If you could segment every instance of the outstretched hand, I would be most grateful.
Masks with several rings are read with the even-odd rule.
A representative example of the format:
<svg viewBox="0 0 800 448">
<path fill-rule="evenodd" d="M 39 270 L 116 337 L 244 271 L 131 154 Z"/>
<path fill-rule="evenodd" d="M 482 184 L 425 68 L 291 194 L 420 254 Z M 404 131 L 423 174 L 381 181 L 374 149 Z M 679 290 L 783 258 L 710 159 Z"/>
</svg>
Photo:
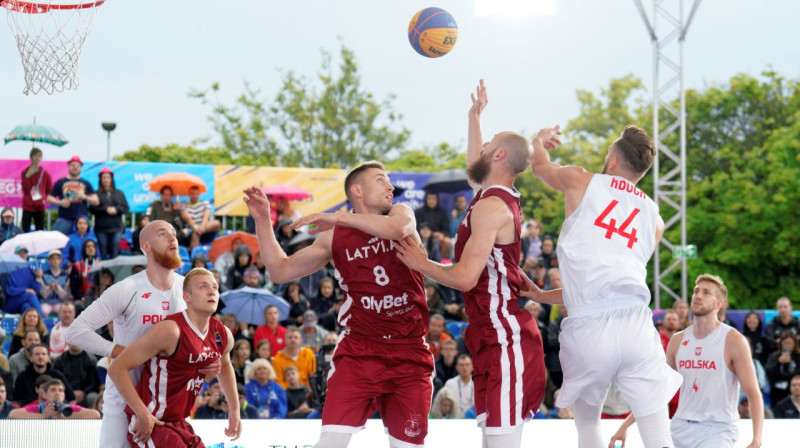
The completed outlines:
<svg viewBox="0 0 800 448">
<path fill-rule="evenodd" d="M 268 197 L 260 188 L 254 186 L 247 188 L 242 192 L 246 195 L 243 199 L 248 208 L 250 214 L 256 222 L 261 220 L 266 221 L 270 221 L 270 203 Z"/>
<path fill-rule="evenodd" d="M 561 145 L 561 141 L 556 137 L 563 134 L 560 129 L 560 125 L 556 125 L 555 127 L 551 128 L 547 128 L 541 129 L 538 133 L 534 138 L 534 141 L 538 140 L 543 145 L 545 149 L 551 150 Z"/>
<path fill-rule="evenodd" d="M 476 89 L 475 93 L 471 94 L 472 104 L 470 109 L 469 114 L 474 116 L 479 117 L 481 113 L 484 109 L 488 103 L 488 97 L 486 87 L 483 79 L 481 79 Z"/>
<path fill-rule="evenodd" d="M 398 259 L 411 269 L 419 271 L 428 260 L 428 256 L 424 247 L 420 242 L 419 244 L 410 236 L 396 242 L 397 255 Z"/>
<path fill-rule="evenodd" d="M 338 212 L 332 213 L 316 213 L 302 217 L 292 222 L 289 226 L 290 229 L 295 230 L 306 225 L 312 224 L 316 227 L 308 231 L 308 233 L 313 235 L 333 228 L 338 222 Z"/>
</svg>

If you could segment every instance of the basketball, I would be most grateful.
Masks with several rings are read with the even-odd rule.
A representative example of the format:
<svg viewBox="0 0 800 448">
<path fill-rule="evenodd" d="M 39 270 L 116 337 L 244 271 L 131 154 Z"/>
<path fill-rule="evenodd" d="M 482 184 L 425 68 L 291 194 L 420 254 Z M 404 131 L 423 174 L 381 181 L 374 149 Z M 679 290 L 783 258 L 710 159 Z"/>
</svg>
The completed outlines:
<svg viewBox="0 0 800 448">
<path fill-rule="evenodd" d="M 417 12 L 410 21 L 408 28 L 408 38 L 411 45 L 416 52 L 425 57 L 436 58 L 446 55 L 454 48 L 458 35 L 457 25 L 453 17 L 445 10 L 434 7 L 430 7 Z"/>
</svg>

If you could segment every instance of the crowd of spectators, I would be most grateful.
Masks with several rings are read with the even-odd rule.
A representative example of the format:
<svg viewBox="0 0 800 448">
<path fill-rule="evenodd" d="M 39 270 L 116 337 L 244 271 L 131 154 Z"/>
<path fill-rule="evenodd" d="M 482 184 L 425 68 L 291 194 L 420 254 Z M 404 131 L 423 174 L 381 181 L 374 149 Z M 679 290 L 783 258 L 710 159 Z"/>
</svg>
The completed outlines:
<svg viewBox="0 0 800 448">
<path fill-rule="evenodd" d="M 253 238 L 231 238 L 229 245 L 213 262 L 205 255 L 222 228 L 209 203 L 200 199 L 199 188 L 190 189 L 188 203 L 178 202 L 170 186 L 163 186 L 159 197 L 136 222 L 131 242 L 122 237 L 129 208 L 123 192 L 116 190 L 112 170 L 100 171 L 97 192 L 81 176 L 82 162 L 77 156 L 68 161 L 68 176 L 54 182 L 40 165 L 41 151 L 31 151 L 31 165 L 23 171 L 23 210 L 20 228 L 13 209 L 3 209 L 0 242 L 25 232 L 44 229 L 44 207 L 47 202 L 59 208 L 54 228 L 70 238 L 66 247 L 47 252 L 47 263 L 32 269 L 20 269 L 0 277 L 0 304 L 5 312 L 18 317 L 18 324 L 10 334 L 0 333 L 0 339 L 10 339 L 8 358 L 0 352 L 0 418 L 99 417 L 102 412 L 102 392 L 110 359 L 97 357 L 65 342 L 64 331 L 81 312 L 117 280 L 113 271 L 91 269 L 97 262 L 139 251 L 138 234 L 150 220 L 163 219 L 175 227 L 180 242 L 193 256 L 182 269 L 207 266 L 216 277 L 221 293 L 250 287 L 281 296 L 290 306 L 284 316 L 275 305 L 266 307 L 259 325 L 243 321 L 236 314 L 224 313 L 224 296 L 216 316 L 233 332 L 235 343 L 231 354 L 244 418 L 318 418 L 325 400 L 326 380 L 334 348 L 343 329 L 337 318 L 345 300 L 330 266 L 286 284 L 271 283 Z M 435 360 L 434 396 L 429 418 L 475 418 L 472 358 L 464 345 L 464 329 L 468 325 L 462 293 L 426 279 L 425 290 L 430 312 L 429 331 L 424 335 Z M 740 330 L 750 341 L 760 385 L 770 413 L 779 418 L 800 418 L 800 327 L 787 297 L 776 302 L 777 317 L 764 326 L 758 312 L 748 314 Z M 563 379 L 559 357 L 561 322 L 569 316 L 567 307 L 541 304 L 521 298 L 517 305 L 534 316 L 543 340 L 547 373 L 546 398 L 535 418 L 571 418 L 571 409 L 555 409 L 554 402 Z M 443 209 L 437 193 L 428 192 L 416 215 L 418 231 L 431 259 L 448 264 L 454 257 L 455 235 L 468 206 L 467 195 L 454 195 L 452 210 Z M 522 225 L 520 267 L 543 291 L 562 287 L 555 238 L 544 233 L 540 222 L 530 218 Z M 287 255 L 307 247 L 315 238 L 303 229 L 294 230 L 289 225 L 300 216 L 289 200 L 275 199 L 273 230 Z M 211 380 L 195 401 L 194 418 L 227 418 L 229 408 L 217 380 Z M 689 304 L 677 300 L 656 324 L 665 342 L 676 332 L 692 324 Z M 621 394 L 612 387 L 602 413 L 607 418 L 624 418 L 630 410 Z M 15 247 L 16 256 L 28 260 L 28 248 Z M 113 326 L 100 330 L 105 337 L 113 338 Z M 732 325 L 725 308 L 719 318 Z M 56 322 L 50 329 L 44 322 Z"/>
</svg>

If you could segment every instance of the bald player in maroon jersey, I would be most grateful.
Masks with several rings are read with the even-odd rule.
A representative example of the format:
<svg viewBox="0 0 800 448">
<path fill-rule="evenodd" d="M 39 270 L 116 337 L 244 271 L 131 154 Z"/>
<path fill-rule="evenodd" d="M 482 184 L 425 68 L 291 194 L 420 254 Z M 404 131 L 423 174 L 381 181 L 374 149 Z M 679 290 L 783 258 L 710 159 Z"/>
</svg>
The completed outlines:
<svg viewBox="0 0 800 448">
<path fill-rule="evenodd" d="M 470 323 L 465 332 L 465 342 L 474 359 L 475 404 L 478 423 L 482 430 L 484 447 L 520 447 L 523 425 L 538 409 L 544 394 L 545 372 L 541 334 L 531 314 L 519 308 L 517 302 L 521 291 L 532 289 L 532 283 L 518 267 L 520 256 L 520 211 L 519 192 L 514 189 L 515 178 L 529 167 L 533 149 L 525 137 L 515 132 L 501 132 L 481 146 L 480 115 L 488 100 L 482 79 L 469 113 L 468 177 L 477 192 L 457 230 L 455 248 L 455 264 L 447 266 L 428 260 L 423 247 L 411 240 L 401 241 L 399 258 L 407 265 L 440 283 L 464 292 L 465 308 Z M 540 301 L 546 301 L 549 296 L 543 294 Z"/>
<path fill-rule="evenodd" d="M 353 433 L 360 431 L 377 406 L 389 435 L 390 447 L 403 448 L 424 446 L 431 399 L 434 362 L 424 338 L 429 320 L 423 276 L 398 261 L 396 255 L 397 240 L 408 238 L 418 242 L 414 212 L 403 204 L 393 205 L 393 188 L 382 164 L 373 161 L 363 163 L 351 170 L 345 178 L 345 193 L 355 213 L 311 214 L 292 223 L 293 228 L 315 223 L 319 235 L 312 245 L 287 257 L 276 240 L 269 219 L 270 203 L 259 188 L 245 190 L 245 200 L 255 221 L 262 258 L 273 282 L 282 283 L 313 273 L 331 262 L 336 269 L 335 275 L 346 297 L 338 315 L 339 323 L 346 328 L 341 334 L 331 362 L 326 399 L 322 414 L 322 432 L 316 448 L 346 447 Z"/>
<path fill-rule="evenodd" d="M 211 317 L 216 310 L 219 300 L 218 286 L 211 272 L 202 268 L 194 268 L 185 276 L 182 295 L 187 304 L 186 311 L 169 315 L 123 351 L 111 364 L 108 373 L 122 396 L 128 404 L 125 409 L 129 422 L 128 441 L 132 447 L 205 447 L 186 420 L 205 379 L 200 370 L 215 362 L 221 362 L 221 369 L 217 377 L 230 407 L 228 426 L 224 433 L 235 441 L 241 434 L 240 409 L 234 371 L 229 356 L 234 340 L 230 331 L 218 320 Z M 144 364 L 144 368 L 138 386 L 133 385 L 129 371 Z"/>
</svg>

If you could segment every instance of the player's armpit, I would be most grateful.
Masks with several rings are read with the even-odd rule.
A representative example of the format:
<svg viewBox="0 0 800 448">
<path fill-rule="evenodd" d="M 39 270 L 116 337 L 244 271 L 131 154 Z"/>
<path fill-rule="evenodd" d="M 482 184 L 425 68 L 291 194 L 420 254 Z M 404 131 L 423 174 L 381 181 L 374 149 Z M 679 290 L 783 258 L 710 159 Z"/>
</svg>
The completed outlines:
<svg viewBox="0 0 800 448">
<path fill-rule="evenodd" d="M 671 337 L 667 347 L 666 354 L 666 360 L 668 365 L 673 369 L 677 371 L 677 368 L 675 360 L 680 343 L 682 342 L 685 330 L 676 333 Z"/>
<path fill-rule="evenodd" d="M 573 165 L 563 166 L 555 162 L 547 161 L 547 162 L 534 164 L 533 169 L 534 174 L 550 187 L 559 191 L 566 192 L 569 190 L 583 190 L 588 184 L 591 179 L 592 175 L 582 167 Z"/>
<path fill-rule="evenodd" d="M 290 256 L 278 260 L 274 260 L 268 264 L 268 271 L 270 275 L 270 279 L 277 284 L 285 283 L 310 274 L 317 271 L 326 265 L 331 258 L 331 247 L 333 231 L 327 231 L 320 234 L 314 242 L 309 246 L 304 248 Z"/>
</svg>

